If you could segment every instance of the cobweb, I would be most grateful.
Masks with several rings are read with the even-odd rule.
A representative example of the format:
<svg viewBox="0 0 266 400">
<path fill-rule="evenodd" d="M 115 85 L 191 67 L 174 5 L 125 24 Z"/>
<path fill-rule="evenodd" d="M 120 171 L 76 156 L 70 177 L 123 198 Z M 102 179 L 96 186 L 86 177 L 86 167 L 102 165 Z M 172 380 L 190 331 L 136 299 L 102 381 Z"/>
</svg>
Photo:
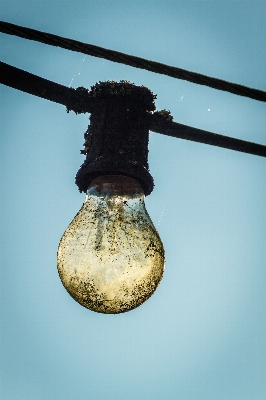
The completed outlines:
<svg viewBox="0 0 266 400">
<path fill-rule="evenodd" d="M 75 78 L 80 75 L 83 65 L 86 59 L 87 55 L 86 54 L 78 67 L 77 67 L 73 76 L 70 82 L 69 86 L 70 88 Z"/>
<path fill-rule="evenodd" d="M 158 229 L 163 218 L 164 213 L 168 202 L 170 197 L 170 189 L 166 194 L 164 204 L 163 202 L 162 208 L 157 225 L 157 229 Z M 165 159 L 165 151 L 167 143 L 166 139 L 161 150 L 159 159 L 158 160 L 154 170 L 154 175 L 158 169 L 159 165 L 160 166 L 162 159 L 162 158 Z M 180 105 L 180 102 L 182 102 L 184 97 L 184 95 L 182 95 L 179 100 L 178 104 L 177 105 L 177 109 Z M 155 134 L 152 132 L 150 132 L 150 138 L 152 134 Z"/>
</svg>

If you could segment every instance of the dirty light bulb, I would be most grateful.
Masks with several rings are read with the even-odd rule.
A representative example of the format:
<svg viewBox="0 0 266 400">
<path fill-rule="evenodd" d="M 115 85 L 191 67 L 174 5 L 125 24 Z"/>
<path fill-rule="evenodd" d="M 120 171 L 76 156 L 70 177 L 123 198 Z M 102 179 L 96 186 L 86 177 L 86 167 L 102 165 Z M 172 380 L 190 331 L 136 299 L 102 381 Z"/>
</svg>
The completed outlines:
<svg viewBox="0 0 266 400">
<path fill-rule="evenodd" d="M 137 180 L 126 176 L 118 175 L 100 176 L 93 180 L 88 189 L 85 201 L 81 209 L 65 231 L 59 245 L 57 260 L 58 270 L 62 283 L 70 295 L 79 303 L 90 310 L 102 313 L 122 313 L 136 308 L 149 298 L 155 291 L 161 280 L 164 268 L 164 248 L 159 236 L 145 208 L 143 189 Z"/>
</svg>

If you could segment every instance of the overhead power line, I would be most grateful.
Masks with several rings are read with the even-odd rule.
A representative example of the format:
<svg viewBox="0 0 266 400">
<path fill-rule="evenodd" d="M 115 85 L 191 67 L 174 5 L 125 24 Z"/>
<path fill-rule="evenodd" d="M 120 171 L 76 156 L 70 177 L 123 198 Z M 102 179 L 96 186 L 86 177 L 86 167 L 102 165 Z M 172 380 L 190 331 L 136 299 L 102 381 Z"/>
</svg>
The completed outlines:
<svg viewBox="0 0 266 400">
<path fill-rule="evenodd" d="M 184 80 L 216 89 L 261 101 L 266 102 L 266 92 L 241 85 L 210 77 L 198 73 L 192 72 L 179 68 L 167 65 L 142 58 L 107 49 L 97 46 L 85 43 L 32 29 L 1 21 L 0 22 L 0 31 L 4 33 L 18 36 L 24 38 L 59 47 L 97 57 L 106 59 L 111 61 L 116 62 L 157 73 Z"/>
<path fill-rule="evenodd" d="M 94 105 L 94 99 L 90 97 L 86 91 L 66 87 L 4 63 L 0 62 L 0 83 L 4 84 L 11 87 L 45 99 L 59 103 L 78 113 L 85 112 L 91 112 Z M 266 157 L 266 146 L 210 132 L 166 120 L 158 113 L 150 114 L 150 130 L 159 133 L 174 137 L 193 141 L 234 150 L 247 153 Z"/>
</svg>

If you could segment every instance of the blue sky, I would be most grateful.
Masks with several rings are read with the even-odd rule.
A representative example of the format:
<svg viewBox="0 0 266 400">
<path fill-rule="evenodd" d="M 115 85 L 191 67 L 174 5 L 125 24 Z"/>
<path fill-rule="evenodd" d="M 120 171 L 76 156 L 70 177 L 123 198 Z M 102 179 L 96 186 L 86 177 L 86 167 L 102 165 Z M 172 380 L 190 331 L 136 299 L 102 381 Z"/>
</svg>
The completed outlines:
<svg viewBox="0 0 266 400">
<path fill-rule="evenodd" d="M 139 308 L 121 315 L 100 315 L 81 307 L 65 291 L 57 274 L 56 255 L 59 239 L 85 199 L 74 184 L 75 175 L 84 158 L 79 154 L 88 122 L 88 115 L 67 114 L 62 106 L 1 85 L 1 353 L 2 398 L 9 400 L 72 400 L 76 399 L 141 400 L 266 400 L 266 320 L 265 316 L 266 300 L 266 187 L 265 158 L 150 133 L 149 164 L 156 185 L 153 193 L 146 199 L 147 209 L 163 240 L 166 252 L 166 266 L 163 281 L 153 296 Z M 161 62 L 266 91 L 265 67 L 266 61 L 266 1 L 77 1 L 27 1 L 1 0 L 1 20 L 41 30 Z M 266 115 L 264 103 L 141 70 L 7 35 L 1 34 L 1 60 L 5 62 L 64 85 L 89 87 L 99 81 L 124 79 L 150 88 L 157 96 L 157 109 L 169 109 L 176 122 L 266 145 Z"/>
</svg>

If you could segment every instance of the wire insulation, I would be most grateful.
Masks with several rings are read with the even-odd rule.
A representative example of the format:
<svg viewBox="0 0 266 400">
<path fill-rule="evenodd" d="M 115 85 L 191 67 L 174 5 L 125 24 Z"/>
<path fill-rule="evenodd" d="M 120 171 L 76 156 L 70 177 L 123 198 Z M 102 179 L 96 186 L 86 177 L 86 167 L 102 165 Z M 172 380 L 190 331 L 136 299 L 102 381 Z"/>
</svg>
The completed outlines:
<svg viewBox="0 0 266 400">
<path fill-rule="evenodd" d="M 7 34 L 14 35 L 24 38 L 59 47 L 89 55 L 96 57 L 102 58 L 134 67 L 165 75 L 220 90 L 261 101 L 266 102 L 266 92 L 241 85 L 210 77 L 197 73 L 145 59 L 141 58 L 89 44 L 51 34 L 5 22 L 0 20 L 0 31 Z"/>
<path fill-rule="evenodd" d="M 37 76 L 4 63 L 0 62 L 0 82 L 8 86 L 66 106 L 68 108 L 78 113 L 91 111 L 95 104 L 95 100 L 89 96 L 87 92 L 76 89 L 66 87 Z M 234 150 L 247 153 L 266 157 L 266 146 L 229 137 L 198 129 L 170 121 L 155 113 L 150 115 L 150 130 L 159 133 L 174 137 L 193 141 Z"/>
</svg>

